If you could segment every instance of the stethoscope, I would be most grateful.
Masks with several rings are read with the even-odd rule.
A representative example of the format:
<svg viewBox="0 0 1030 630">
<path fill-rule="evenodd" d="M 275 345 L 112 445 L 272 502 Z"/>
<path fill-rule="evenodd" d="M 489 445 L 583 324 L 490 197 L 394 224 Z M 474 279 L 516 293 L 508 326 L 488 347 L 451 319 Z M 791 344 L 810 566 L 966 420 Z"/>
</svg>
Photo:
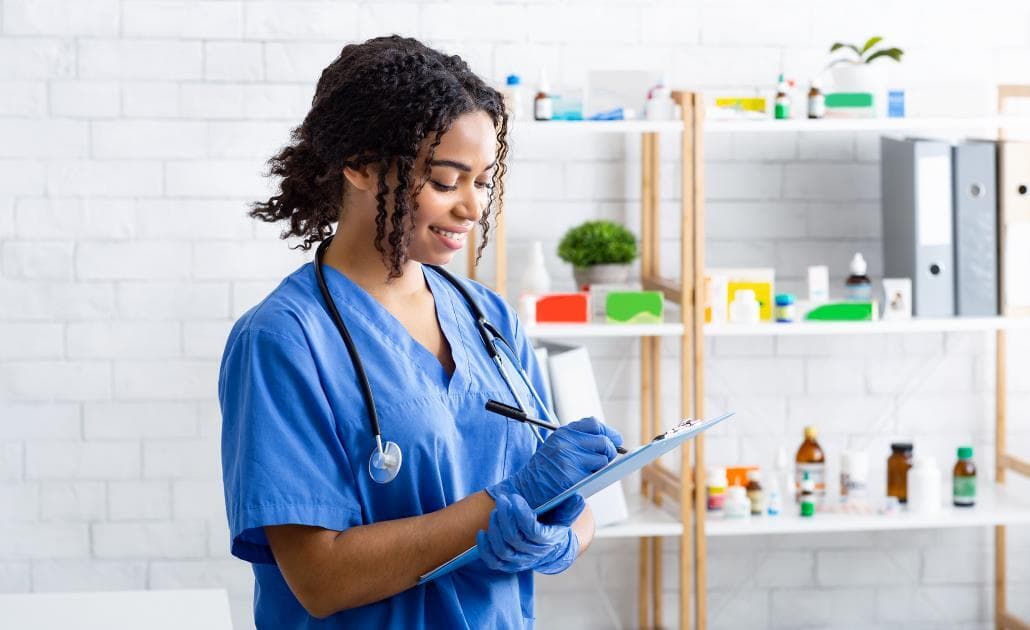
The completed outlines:
<svg viewBox="0 0 1030 630">
<path fill-rule="evenodd" d="M 462 296 L 473 315 L 485 348 L 515 400 L 517 407 L 492 400 L 487 402 L 486 408 L 496 413 L 529 424 L 537 440 L 544 442 L 537 425 L 554 431 L 559 426 L 547 406 L 543 403 L 510 345 L 499 331 L 486 317 L 466 287 L 448 271 L 436 265 L 427 265 L 450 282 Z M 346 326 L 327 287 L 322 267 L 325 252 L 332 239 L 330 235 L 319 246 L 316 251 L 314 266 L 317 281 L 328 310 L 343 340 L 353 364 L 369 414 L 369 422 L 376 444 L 369 460 L 368 468 L 371 479 L 379 483 L 388 483 L 396 477 L 401 467 L 403 456 L 401 449 L 395 442 L 387 441 L 384 445 L 372 392 L 362 361 Z M 546 421 L 533 418 L 528 411 L 530 407 L 519 393 L 505 367 L 506 363 L 511 365 L 532 397 L 538 409 L 543 411 Z"/>
</svg>

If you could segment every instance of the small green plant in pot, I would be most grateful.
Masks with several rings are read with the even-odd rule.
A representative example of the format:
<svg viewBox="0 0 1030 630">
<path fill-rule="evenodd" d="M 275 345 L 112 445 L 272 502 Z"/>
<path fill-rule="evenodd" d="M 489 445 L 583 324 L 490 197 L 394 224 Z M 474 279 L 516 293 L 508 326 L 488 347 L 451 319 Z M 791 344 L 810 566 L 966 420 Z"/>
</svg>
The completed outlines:
<svg viewBox="0 0 1030 630">
<path fill-rule="evenodd" d="M 870 38 L 861 46 L 849 43 L 836 42 L 829 49 L 831 55 L 838 55 L 828 66 L 833 86 L 831 91 L 841 93 L 869 93 L 874 95 L 874 108 L 877 115 L 882 117 L 887 115 L 888 69 L 889 64 L 875 62 L 886 59 L 900 62 L 904 53 L 900 48 L 881 46 L 882 37 L 876 36 Z"/>
<path fill-rule="evenodd" d="M 623 283 L 628 280 L 630 264 L 638 255 L 636 240 L 633 234 L 623 226 L 610 221 L 599 220 L 586 222 L 567 231 L 559 243 L 558 254 L 561 259 L 573 265 L 575 281 L 578 287 L 601 283 Z"/>
</svg>

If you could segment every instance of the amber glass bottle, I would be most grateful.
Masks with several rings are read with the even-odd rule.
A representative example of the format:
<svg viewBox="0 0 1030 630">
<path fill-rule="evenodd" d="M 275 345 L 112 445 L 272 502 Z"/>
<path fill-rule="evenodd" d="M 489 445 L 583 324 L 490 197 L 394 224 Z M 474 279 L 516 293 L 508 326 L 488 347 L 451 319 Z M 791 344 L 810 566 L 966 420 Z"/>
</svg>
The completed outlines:
<svg viewBox="0 0 1030 630">
<path fill-rule="evenodd" d="M 826 488 L 825 481 L 825 456 L 821 447 L 816 439 L 817 432 L 814 426 L 807 426 L 804 430 L 804 440 L 797 452 L 795 460 L 796 464 L 796 486 L 800 497 L 800 486 L 806 472 L 808 473 L 808 477 L 813 483 L 816 500 L 821 501 L 825 495 Z"/>
<path fill-rule="evenodd" d="M 892 452 L 887 461 L 887 495 L 895 497 L 903 504 L 907 502 L 907 474 L 912 465 L 913 444 L 909 443 L 891 443 Z"/>
</svg>

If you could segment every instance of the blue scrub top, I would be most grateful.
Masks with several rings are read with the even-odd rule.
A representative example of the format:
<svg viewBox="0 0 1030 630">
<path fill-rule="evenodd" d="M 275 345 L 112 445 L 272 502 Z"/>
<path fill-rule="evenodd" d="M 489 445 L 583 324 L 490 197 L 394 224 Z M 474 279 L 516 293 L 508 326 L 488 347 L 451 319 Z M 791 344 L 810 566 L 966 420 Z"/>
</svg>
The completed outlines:
<svg viewBox="0 0 1030 630">
<path fill-rule="evenodd" d="M 299 523 L 334 530 L 434 512 L 499 481 L 525 465 L 537 445 L 529 427 L 484 410 L 488 398 L 516 404 L 487 353 L 465 300 L 445 278 L 424 265 L 423 271 L 456 367 L 450 377 L 434 354 L 412 338 L 400 322 L 362 288 L 328 265 L 323 266 L 326 282 L 363 361 L 377 407 L 383 439 L 397 442 L 404 457 L 398 477 L 388 484 L 375 484 L 368 475 L 368 461 L 375 444 L 353 364 L 319 292 L 312 262 L 288 275 L 274 291 L 235 323 L 225 347 L 219 375 L 219 396 L 222 413 L 222 465 L 232 554 L 251 563 L 255 577 L 255 619 L 259 628 L 525 628 L 533 625 L 533 572 L 513 574 L 491 571 L 481 562 L 374 604 L 340 612 L 321 620 L 309 615 L 290 590 L 274 560 L 262 526 Z M 509 341 L 542 398 L 547 393 L 536 358 L 511 308 L 495 293 L 473 281 L 463 280 L 482 310 Z"/>
</svg>

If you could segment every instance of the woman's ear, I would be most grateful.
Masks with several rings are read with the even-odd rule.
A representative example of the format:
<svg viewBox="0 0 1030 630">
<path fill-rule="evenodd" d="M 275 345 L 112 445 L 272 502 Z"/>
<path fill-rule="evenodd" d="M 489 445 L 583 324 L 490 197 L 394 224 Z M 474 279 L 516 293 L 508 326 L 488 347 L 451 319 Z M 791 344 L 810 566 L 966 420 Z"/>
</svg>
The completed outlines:
<svg viewBox="0 0 1030 630">
<path fill-rule="evenodd" d="M 351 185 L 360 190 L 365 191 L 371 190 L 378 187 L 378 173 L 372 168 L 370 164 L 364 164 L 356 168 L 344 167 L 343 174 L 346 179 Z"/>
</svg>

